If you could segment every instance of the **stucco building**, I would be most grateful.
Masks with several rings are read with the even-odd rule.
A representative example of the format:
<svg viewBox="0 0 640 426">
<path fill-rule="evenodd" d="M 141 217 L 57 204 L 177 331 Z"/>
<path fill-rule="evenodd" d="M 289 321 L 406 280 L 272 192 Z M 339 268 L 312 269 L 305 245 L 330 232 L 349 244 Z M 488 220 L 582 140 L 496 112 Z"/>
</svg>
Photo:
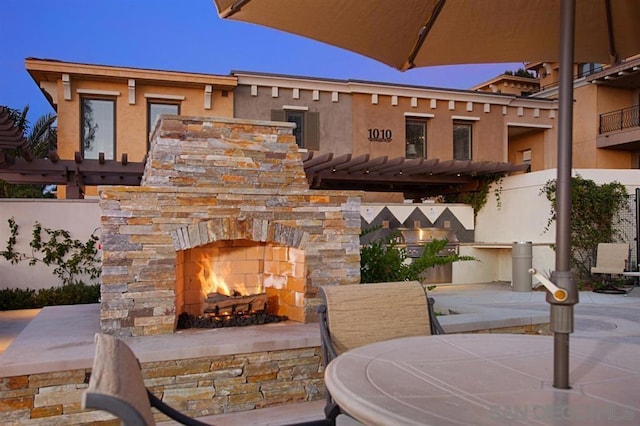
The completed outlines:
<svg viewBox="0 0 640 426">
<path fill-rule="evenodd" d="M 148 150 L 149 132 L 158 114 L 162 113 L 203 116 L 233 117 L 233 90 L 238 80 L 234 77 L 192 73 L 118 67 L 75 63 L 29 58 L 25 62 L 27 70 L 57 113 L 58 121 L 58 141 L 57 152 L 61 159 L 74 159 L 77 152 L 82 159 L 99 159 L 102 153 L 104 160 L 121 160 L 124 153 L 128 162 L 142 162 Z M 66 187 L 59 187 L 58 198 L 66 198 Z M 87 187 L 85 196 L 96 195 L 95 188 Z"/>
<path fill-rule="evenodd" d="M 142 161 L 148 149 L 149 131 L 158 113 L 200 116 L 211 116 L 283 121 L 292 121 L 298 124 L 295 134 L 300 149 L 320 153 L 363 155 L 449 160 L 494 161 L 529 164 L 533 171 L 555 167 L 556 133 L 554 129 L 557 105 L 554 100 L 521 97 L 515 94 L 459 90 L 352 80 L 339 80 L 237 71 L 225 76 L 74 63 L 28 57 L 25 67 L 58 113 L 58 154 L 63 160 L 72 158 L 119 160 L 126 152 L 129 163 Z M 83 190 L 88 196 L 96 193 L 92 187 Z M 63 199 L 66 195 L 63 187 L 57 195 Z M 385 201 L 393 201 L 385 194 Z"/>
<path fill-rule="evenodd" d="M 640 169 L 640 123 L 639 119 L 640 89 L 640 55 L 622 61 L 614 65 L 587 63 L 574 64 L 574 87 L 573 166 L 577 168 L 590 169 Z M 478 85 L 475 90 L 496 92 L 505 91 L 519 95 L 529 95 L 546 99 L 558 99 L 559 63 L 550 63 L 536 62 L 527 64 L 526 69 L 536 73 L 537 87 L 533 86 L 531 79 L 504 75 Z"/>
<path fill-rule="evenodd" d="M 241 118 L 248 118 L 301 121 L 299 143 L 302 148 L 340 154 L 350 152 L 354 155 L 370 154 L 372 158 L 382 156 L 394 157 L 398 156 L 480 161 L 530 162 L 532 171 L 552 167 L 556 140 L 554 130 L 556 107 L 555 101 L 524 98 L 510 94 L 490 93 L 352 80 L 334 80 L 236 71 L 231 73 L 238 78 L 238 86 L 235 91 L 234 116 Z"/>
</svg>

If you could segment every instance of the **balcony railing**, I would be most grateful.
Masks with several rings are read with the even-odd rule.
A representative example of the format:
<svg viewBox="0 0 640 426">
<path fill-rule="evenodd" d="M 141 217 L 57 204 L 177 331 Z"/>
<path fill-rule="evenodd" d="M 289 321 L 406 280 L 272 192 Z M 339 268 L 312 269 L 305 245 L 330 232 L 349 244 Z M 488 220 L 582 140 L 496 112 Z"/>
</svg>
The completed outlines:
<svg viewBox="0 0 640 426">
<path fill-rule="evenodd" d="M 635 106 L 633 107 L 627 108 L 603 114 L 600 115 L 599 133 L 601 134 L 640 126 L 640 106 Z"/>
</svg>

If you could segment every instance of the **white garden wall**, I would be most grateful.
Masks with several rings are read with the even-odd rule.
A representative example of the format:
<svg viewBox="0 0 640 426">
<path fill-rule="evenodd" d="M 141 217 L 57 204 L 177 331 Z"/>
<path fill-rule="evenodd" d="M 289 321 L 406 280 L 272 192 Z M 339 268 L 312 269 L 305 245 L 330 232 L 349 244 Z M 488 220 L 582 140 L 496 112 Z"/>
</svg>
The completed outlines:
<svg viewBox="0 0 640 426">
<path fill-rule="evenodd" d="M 477 215 L 474 223 L 466 226 L 475 233 L 475 243 L 462 243 L 459 253 L 476 257 L 480 262 L 461 262 L 453 265 L 453 284 L 458 284 L 500 281 L 511 281 L 511 246 L 514 241 L 533 241 L 533 266 L 544 273 L 552 271 L 555 267 L 555 254 L 550 246 L 555 240 L 555 224 L 551 225 L 548 232 L 543 232 L 550 214 L 550 204 L 544 195 L 540 195 L 540 190 L 547 181 L 556 177 L 556 169 L 507 177 L 502 181 L 499 206 L 495 194 L 492 190 L 486 205 Z M 9 232 L 7 219 L 14 217 L 20 227 L 18 251 L 28 251 L 33 225 L 38 220 L 44 227 L 69 230 L 74 238 L 86 241 L 94 231 L 99 232 L 100 216 L 97 200 L 32 200 L 4 199 L 0 202 L 0 250 L 5 250 Z M 38 289 L 60 284 L 49 268 L 38 266 L 31 267 L 26 264 L 12 265 L 0 257 L 0 288 L 27 288 Z M 616 181 L 626 186 L 629 193 L 633 194 L 640 185 L 640 170 L 618 170 L 580 169 L 573 172 L 599 184 Z M 416 205 L 400 207 L 414 209 Z M 434 208 L 433 203 L 424 207 Z"/>
<path fill-rule="evenodd" d="M 74 239 L 86 242 L 94 231 L 99 237 L 100 216 L 97 199 L 74 200 L 3 199 L 0 202 L 0 250 L 6 250 L 6 243 L 10 235 L 8 219 L 13 217 L 19 226 L 18 244 L 15 250 L 25 253 L 32 253 L 29 244 L 32 237 L 33 224 L 39 221 L 43 227 L 54 229 L 63 229 L 69 231 Z M 29 266 L 26 261 L 16 265 L 12 265 L 3 258 L 0 258 L 0 289 L 11 288 L 36 289 L 47 288 L 61 284 L 57 277 L 52 274 L 53 269 L 43 265 Z"/>
<path fill-rule="evenodd" d="M 511 281 L 511 246 L 514 241 L 531 241 L 533 245 L 533 267 L 544 273 L 555 270 L 555 253 L 549 246 L 555 242 L 555 224 L 553 222 L 546 233 L 545 228 L 550 215 L 550 203 L 540 191 L 547 181 L 556 178 L 556 169 L 511 176 L 503 179 L 498 202 L 495 192 L 491 191 L 486 206 L 476 215 L 475 232 L 475 243 L 462 245 L 461 254 L 473 255 L 482 261 L 453 264 L 453 284 L 498 281 Z M 579 175 L 600 184 L 616 181 L 624 185 L 631 195 L 640 185 L 640 170 L 578 169 L 573 171 L 573 175 Z"/>
</svg>

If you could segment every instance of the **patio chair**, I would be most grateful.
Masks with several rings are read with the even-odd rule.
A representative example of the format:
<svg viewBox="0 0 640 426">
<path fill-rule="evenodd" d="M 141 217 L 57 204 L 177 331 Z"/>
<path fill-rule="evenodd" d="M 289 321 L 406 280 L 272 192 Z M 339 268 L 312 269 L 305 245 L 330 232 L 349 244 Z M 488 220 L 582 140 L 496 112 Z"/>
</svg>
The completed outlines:
<svg viewBox="0 0 640 426">
<path fill-rule="evenodd" d="M 433 299 L 428 297 L 421 283 L 414 281 L 333 286 L 324 286 L 319 289 L 325 303 L 318 307 L 320 323 L 323 363 L 325 367 L 335 358 L 344 352 L 368 344 L 403 337 L 427 335 L 444 333 L 433 311 Z M 325 390 L 327 402 L 324 415 L 334 424 L 341 410 L 333 400 L 329 392 Z"/>
<path fill-rule="evenodd" d="M 629 255 L 629 245 L 626 243 L 599 243 L 597 249 L 596 266 L 591 268 L 591 274 L 603 274 L 603 282 L 605 285 L 605 290 L 614 290 L 611 280 L 613 275 L 622 275 L 626 269 Z"/>
<path fill-rule="evenodd" d="M 102 334 L 95 334 L 96 351 L 88 387 L 83 394 L 81 404 L 83 409 L 89 408 L 107 411 L 117 417 L 127 426 L 150 426 L 156 424 L 152 412 L 152 406 L 179 424 L 191 426 L 209 426 L 210 424 L 199 421 L 180 412 L 163 402 L 149 391 L 145 386 L 138 359 L 126 343 L 114 336 Z M 318 426 L 330 424 L 328 420 L 324 419 L 289 426 Z"/>
</svg>

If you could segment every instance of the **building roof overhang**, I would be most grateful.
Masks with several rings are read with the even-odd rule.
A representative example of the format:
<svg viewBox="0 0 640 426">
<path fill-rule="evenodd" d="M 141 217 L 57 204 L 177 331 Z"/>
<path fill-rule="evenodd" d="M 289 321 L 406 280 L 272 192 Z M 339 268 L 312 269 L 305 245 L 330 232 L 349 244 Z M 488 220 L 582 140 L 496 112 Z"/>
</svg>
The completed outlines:
<svg viewBox="0 0 640 426">
<path fill-rule="evenodd" d="M 594 73 L 586 77 L 586 81 L 593 83 L 614 87 L 626 89 L 636 89 L 640 88 L 640 57 L 636 57 L 605 68 L 602 71 Z"/>
<path fill-rule="evenodd" d="M 348 79 L 346 80 L 279 74 L 232 70 L 231 74 L 237 77 L 239 86 L 255 85 L 260 86 L 284 88 L 295 88 L 309 90 L 315 90 L 362 95 L 400 96 L 451 101 L 483 103 L 516 107 L 521 106 L 545 109 L 556 109 L 558 105 L 552 100 L 522 97 L 511 94 L 472 90 L 456 89 L 383 82 Z M 536 81 L 538 80 L 519 77 L 514 77 L 523 81 Z"/>
<path fill-rule="evenodd" d="M 128 80 L 135 80 L 146 84 L 165 85 L 188 87 L 202 87 L 209 85 L 218 90 L 233 90 L 237 85 L 237 78 L 233 76 L 228 76 L 199 73 L 138 68 L 88 64 L 61 61 L 57 60 L 34 58 L 30 57 L 25 60 L 25 66 L 28 73 L 42 91 L 52 107 L 56 108 L 55 101 L 50 93 L 46 89 L 46 85 L 54 85 L 61 79 L 63 74 L 69 75 L 71 80 L 78 79 L 87 79 L 99 81 L 122 81 L 128 83 Z"/>
<path fill-rule="evenodd" d="M 100 79 L 119 80 L 137 79 L 145 81 L 164 82 L 173 84 L 194 85 L 210 84 L 216 87 L 231 89 L 237 86 L 237 78 L 233 76 L 177 71 L 151 69 L 77 63 L 48 59 L 30 58 L 25 59 L 25 67 L 29 73 L 36 81 L 49 80 L 51 75 L 58 79 L 63 74 L 91 77 Z"/>
</svg>

